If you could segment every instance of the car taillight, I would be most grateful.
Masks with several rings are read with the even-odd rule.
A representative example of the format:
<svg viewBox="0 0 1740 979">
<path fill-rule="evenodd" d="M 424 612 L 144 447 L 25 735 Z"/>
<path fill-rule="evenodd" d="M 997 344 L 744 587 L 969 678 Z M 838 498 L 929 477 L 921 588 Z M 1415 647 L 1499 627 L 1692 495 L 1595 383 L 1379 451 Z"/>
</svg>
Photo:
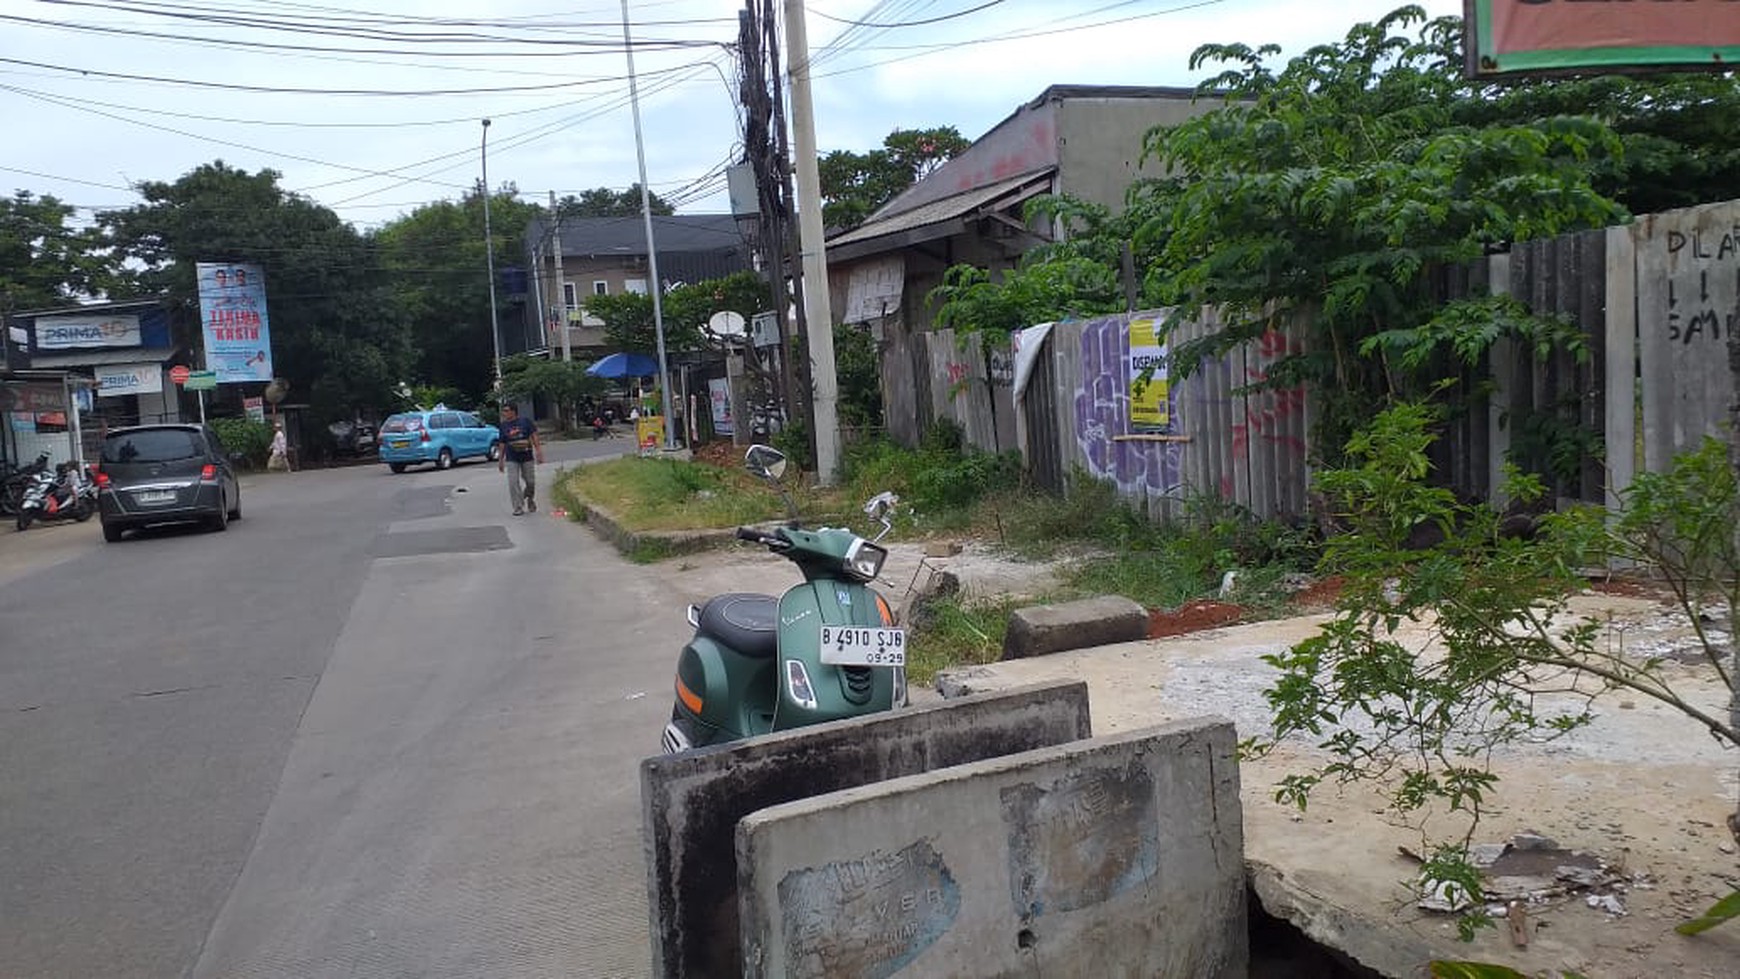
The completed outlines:
<svg viewBox="0 0 1740 979">
<path fill-rule="evenodd" d="M 100 488 L 107 488 L 110 484 L 110 477 L 99 469 L 93 470 L 93 478 L 96 485 Z"/>
<path fill-rule="evenodd" d="M 432 441 L 429 431 L 423 430 L 420 436 L 420 440 L 425 443 Z"/>
<path fill-rule="evenodd" d="M 201 473 L 201 481 L 214 481 L 216 477 L 216 468 L 214 464 L 207 464 L 203 466 Z"/>
</svg>

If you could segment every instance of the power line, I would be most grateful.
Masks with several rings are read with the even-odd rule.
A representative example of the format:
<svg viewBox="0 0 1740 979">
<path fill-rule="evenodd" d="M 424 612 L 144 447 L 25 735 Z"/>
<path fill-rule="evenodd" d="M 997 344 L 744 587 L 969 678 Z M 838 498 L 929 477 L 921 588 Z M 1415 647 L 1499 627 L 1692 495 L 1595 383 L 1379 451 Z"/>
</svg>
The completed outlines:
<svg viewBox="0 0 1740 979">
<path fill-rule="evenodd" d="M 55 97 L 30 94 L 24 90 L 0 84 L 0 90 L 13 92 L 35 100 L 146 128 L 197 140 L 282 158 L 355 172 L 370 176 L 403 176 L 396 171 L 383 171 L 322 160 L 293 153 L 273 150 L 234 141 L 199 134 L 126 117 L 121 115 L 72 103 Z M 440 181 L 428 181 L 435 183 L 445 183 Z"/>
<path fill-rule="evenodd" d="M 587 84 L 579 81 L 528 85 L 457 89 L 384 90 L 350 89 L 327 89 L 263 86 L 195 80 L 102 71 L 95 69 L 69 67 L 0 56 L 0 63 L 16 64 L 79 75 L 135 81 L 144 81 L 203 88 L 268 93 L 346 96 L 423 97 L 443 95 L 492 94 L 554 90 Z"/>
<path fill-rule="evenodd" d="M 1001 4 L 1005 0 L 988 0 L 980 5 L 953 13 L 925 19 L 879 23 L 839 18 L 818 10 L 807 11 L 809 14 L 829 21 L 857 27 L 880 29 L 891 29 L 930 25 L 964 17 Z"/>
<path fill-rule="evenodd" d="M 395 48 L 361 48 L 298 44 L 156 32 L 112 26 L 47 20 L 0 14 L 0 19 L 33 26 L 66 31 L 85 32 L 235 48 L 335 54 L 375 54 L 405 56 L 461 58 L 474 57 L 490 58 L 571 57 L 592 54 L 613 54 L 612 42 L 549 38 L 501 39 L 502 43 L 518 45 L 549 45 L 554 44 L 599 50 L 522 51 L 420 51 Z M 658 51 L 710 45 L 712 41 L 667 39 L 648 42 Z M 299 28 L 298 33 L 306 32 L 307 28 Z M 273 30 L 286 30 L 290 28 L 269 28 Z"/>
<path fill-rule="evenodd" d="M 278 19 L 232 8 L 192 7 L 176 4 L 159 4 L 154 7 L 143 7 L 83 0 L 51 0 L 58 5 L 97 8 L 222 26 L 228 29 L 241 28 L 288 31 L 294 33 L 413 43 L 502 43 L 532 45 L 566 45 L 577 44 L 604 49 L 595 53 L 617 53 L 621 47 L 612 40 L 586 41 L 548 37 L 517 37 L 465 32 L 422 33 L 393 31 L 361 24 L 350 27 L 335 26 L 329 19 Z M 655 48 L 711 43 L 661 38 L 648 38 L 647 44 Z"/>
<path fill-rule="evenodd" d="M 0 171 L 23 174 L 40 178 L 60 181 L 108 189 L 132 191 L 134 187 L 104 183 L 77 178 L 69 177 L 20 168 L 5 166 L 0 166 Z"/>
<path fill-rule="evenodd" d="M 108 102 L 57 93 L 50 93 L 19 87 L 0 85 L 19 94 L 56 98 L 84 105 L 201 121 L 243 125 L 298 128 L 409 128 L 460 124 L 477 125 L 477 115 L 443 119 L 364 123 L 358 122 L 317 122 L 250 119 L 214 116 Z M 504 118 L 569 108 L 598 97 L 592 96 L 539 107 L 490 113 L 493 118 Z M 712 62 L 690 62 L 683 65 L 644 72 L 650 76 L 668 74 Z M 595 78 L 597 83 L 626 81 L 625 75 Z"/>
<path fill-rule="evenodd" d="M 559 128 L 613 111 L 627 104 L 627 93 L 616 93 L 617 97 L 613 103 L 588 112 L 565 118 L 534 129 L 525 134 L 507 139 L 498 144 L 498 152 L 509 150 L 549 135 Z M 424 177 L 406 179 L 376 190 L 362 193 L 334 202 L 329 206 L 338 207 L 375 194 L 389 191 L 424 178 L 447 172 L 469 164 L 468 160 L 425 172 Z M 647 94 L 653 94 L 686 82 L 690 79 L 673 74 L 647 85 Z M 460 156 L 470 157 L 472 150 L 468 148 L 396 169 L 402 170 Z M 363 178 L 346 178 L 339 180 L 303 188 L 303 192 L 356 181 Z M 686 66 L 690 68 L 705 67 L 707 61 Z"/>
<path fill-rule="evenodd" d="M 1018 30 L 988 37 L 964 39 L 946 43 L 915 45 L 878 45 L 865 48 L 872 50 L 909 50 L 915 53 L 821 73 L 814 77 L 831 77 L 900 62 L 955 48 L 1044 37 L 1095 29 L 1218 5 L 1227 0 L 1198 0 L 1191 3 L 1156 11 L 1087 24 L 1043 30 Z M 1079 14 L 1053 20 L 1047 23 L 1064 23 L 1083 16 Z M 1128 5 L 1131 0 L 1099 9 L 1105 10 Z"/>
</svg>

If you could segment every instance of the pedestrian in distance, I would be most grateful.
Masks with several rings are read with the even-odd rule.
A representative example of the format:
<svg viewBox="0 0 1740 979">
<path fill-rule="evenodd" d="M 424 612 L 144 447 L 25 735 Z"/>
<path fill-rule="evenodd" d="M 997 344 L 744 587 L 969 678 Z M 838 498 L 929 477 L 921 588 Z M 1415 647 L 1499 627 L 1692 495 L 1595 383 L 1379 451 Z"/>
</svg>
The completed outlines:
<svg viewBox="0 0 1740 979">
<path fill-rule="evenodd" d="M 536 465 L 544 461 L 544 452 L 534 423 L 529 419 L 520 417 L 515 404 L 503 404 L 499 428 L 502 450 L 498 458 L 498 471 L 508 472 L 507 481 L 513 515 L 520 515 L 528 510 L 535 511 Z"/>
</svg>

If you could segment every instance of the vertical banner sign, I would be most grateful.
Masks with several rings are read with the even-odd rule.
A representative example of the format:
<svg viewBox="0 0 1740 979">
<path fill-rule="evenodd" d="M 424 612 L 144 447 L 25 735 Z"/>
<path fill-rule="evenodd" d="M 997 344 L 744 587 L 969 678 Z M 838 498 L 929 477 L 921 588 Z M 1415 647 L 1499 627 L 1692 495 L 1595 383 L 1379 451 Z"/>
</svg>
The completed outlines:
<svg viewBox="0 0 1740 979">
<path fill-rule="evenodd" d="M 734 435 L 734 420 L 731 412 L 730 389 L 729 380 L 724 378 L 717 378 L 708 380 L 708 387 L 713 429 L 717 435 Z"/>
<path fill-rule="evenodd" d="M 215 373 L 219 384 L 271 381 L 273 373 L 263 273 L 259 265 L 223 263 L 198 263 L 196 267 L 199 298 L 203 327 L 207 369 Z"/>
<path fill-rule="evenodd" d="M 1465 0 L 1467 33 L 1466 72 L 1472 78 L 1590 69 L 1600 71 L 1632 68 L 1659 70 L 1728 69 L 1740 62 L 1740 0 L 1673 0 L 1669 2 L 1588 2 L 1584 0 Z"/>
<path fill-rule="evenodd" d="M 1129 327 L 1129 416 L 1131 433 L 1164 433 L 1169 428 L 1169 385 L 1165 360 L 1165 348 L 1157 333 L 1161 321 L 1146 318 L 1131 320 Z"/>
</svg>

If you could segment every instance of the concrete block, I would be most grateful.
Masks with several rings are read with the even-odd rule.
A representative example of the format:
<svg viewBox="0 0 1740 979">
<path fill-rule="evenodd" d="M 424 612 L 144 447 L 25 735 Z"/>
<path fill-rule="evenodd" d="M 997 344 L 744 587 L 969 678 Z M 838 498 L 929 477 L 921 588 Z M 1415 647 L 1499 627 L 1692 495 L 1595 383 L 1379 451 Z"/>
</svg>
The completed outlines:
<svg viewBox="0 0 1740 979">
<path fill-rule="evenodd" d="M 880 979 L 894 975 L 968 977 L 1090 976 L 1099 979 L 1244 979 L 1249 962 L 1240 798 L 1233 725 L 1224 719 L 1206 718 L 1008 756 L 771 807 L 742 819 L 737 835 L 745 979 Z"/>
<path fill-rule="evenodd" d="M 1011 613 L 1004 643 L 1003 660 L 1016 659 L 1074 649 L 1139 640 L 1147 637 L 1148 614 L 1140 604 L 1121 596 L 1102 596 L 1064 603 L 1023 608 Z"/>
<path fill-rule="evenodd" d="M 641 768 L 643 836 L 648 881 L 654 975 L 687 979 L 741 975 L 735 833 L 740 818 L 765 807 L 837 790 L 1087 738 L 1091 735 L 1086 682 L 1069 680 L 817 726 L 676 755 L 645 759 Z"/>
</svg>

